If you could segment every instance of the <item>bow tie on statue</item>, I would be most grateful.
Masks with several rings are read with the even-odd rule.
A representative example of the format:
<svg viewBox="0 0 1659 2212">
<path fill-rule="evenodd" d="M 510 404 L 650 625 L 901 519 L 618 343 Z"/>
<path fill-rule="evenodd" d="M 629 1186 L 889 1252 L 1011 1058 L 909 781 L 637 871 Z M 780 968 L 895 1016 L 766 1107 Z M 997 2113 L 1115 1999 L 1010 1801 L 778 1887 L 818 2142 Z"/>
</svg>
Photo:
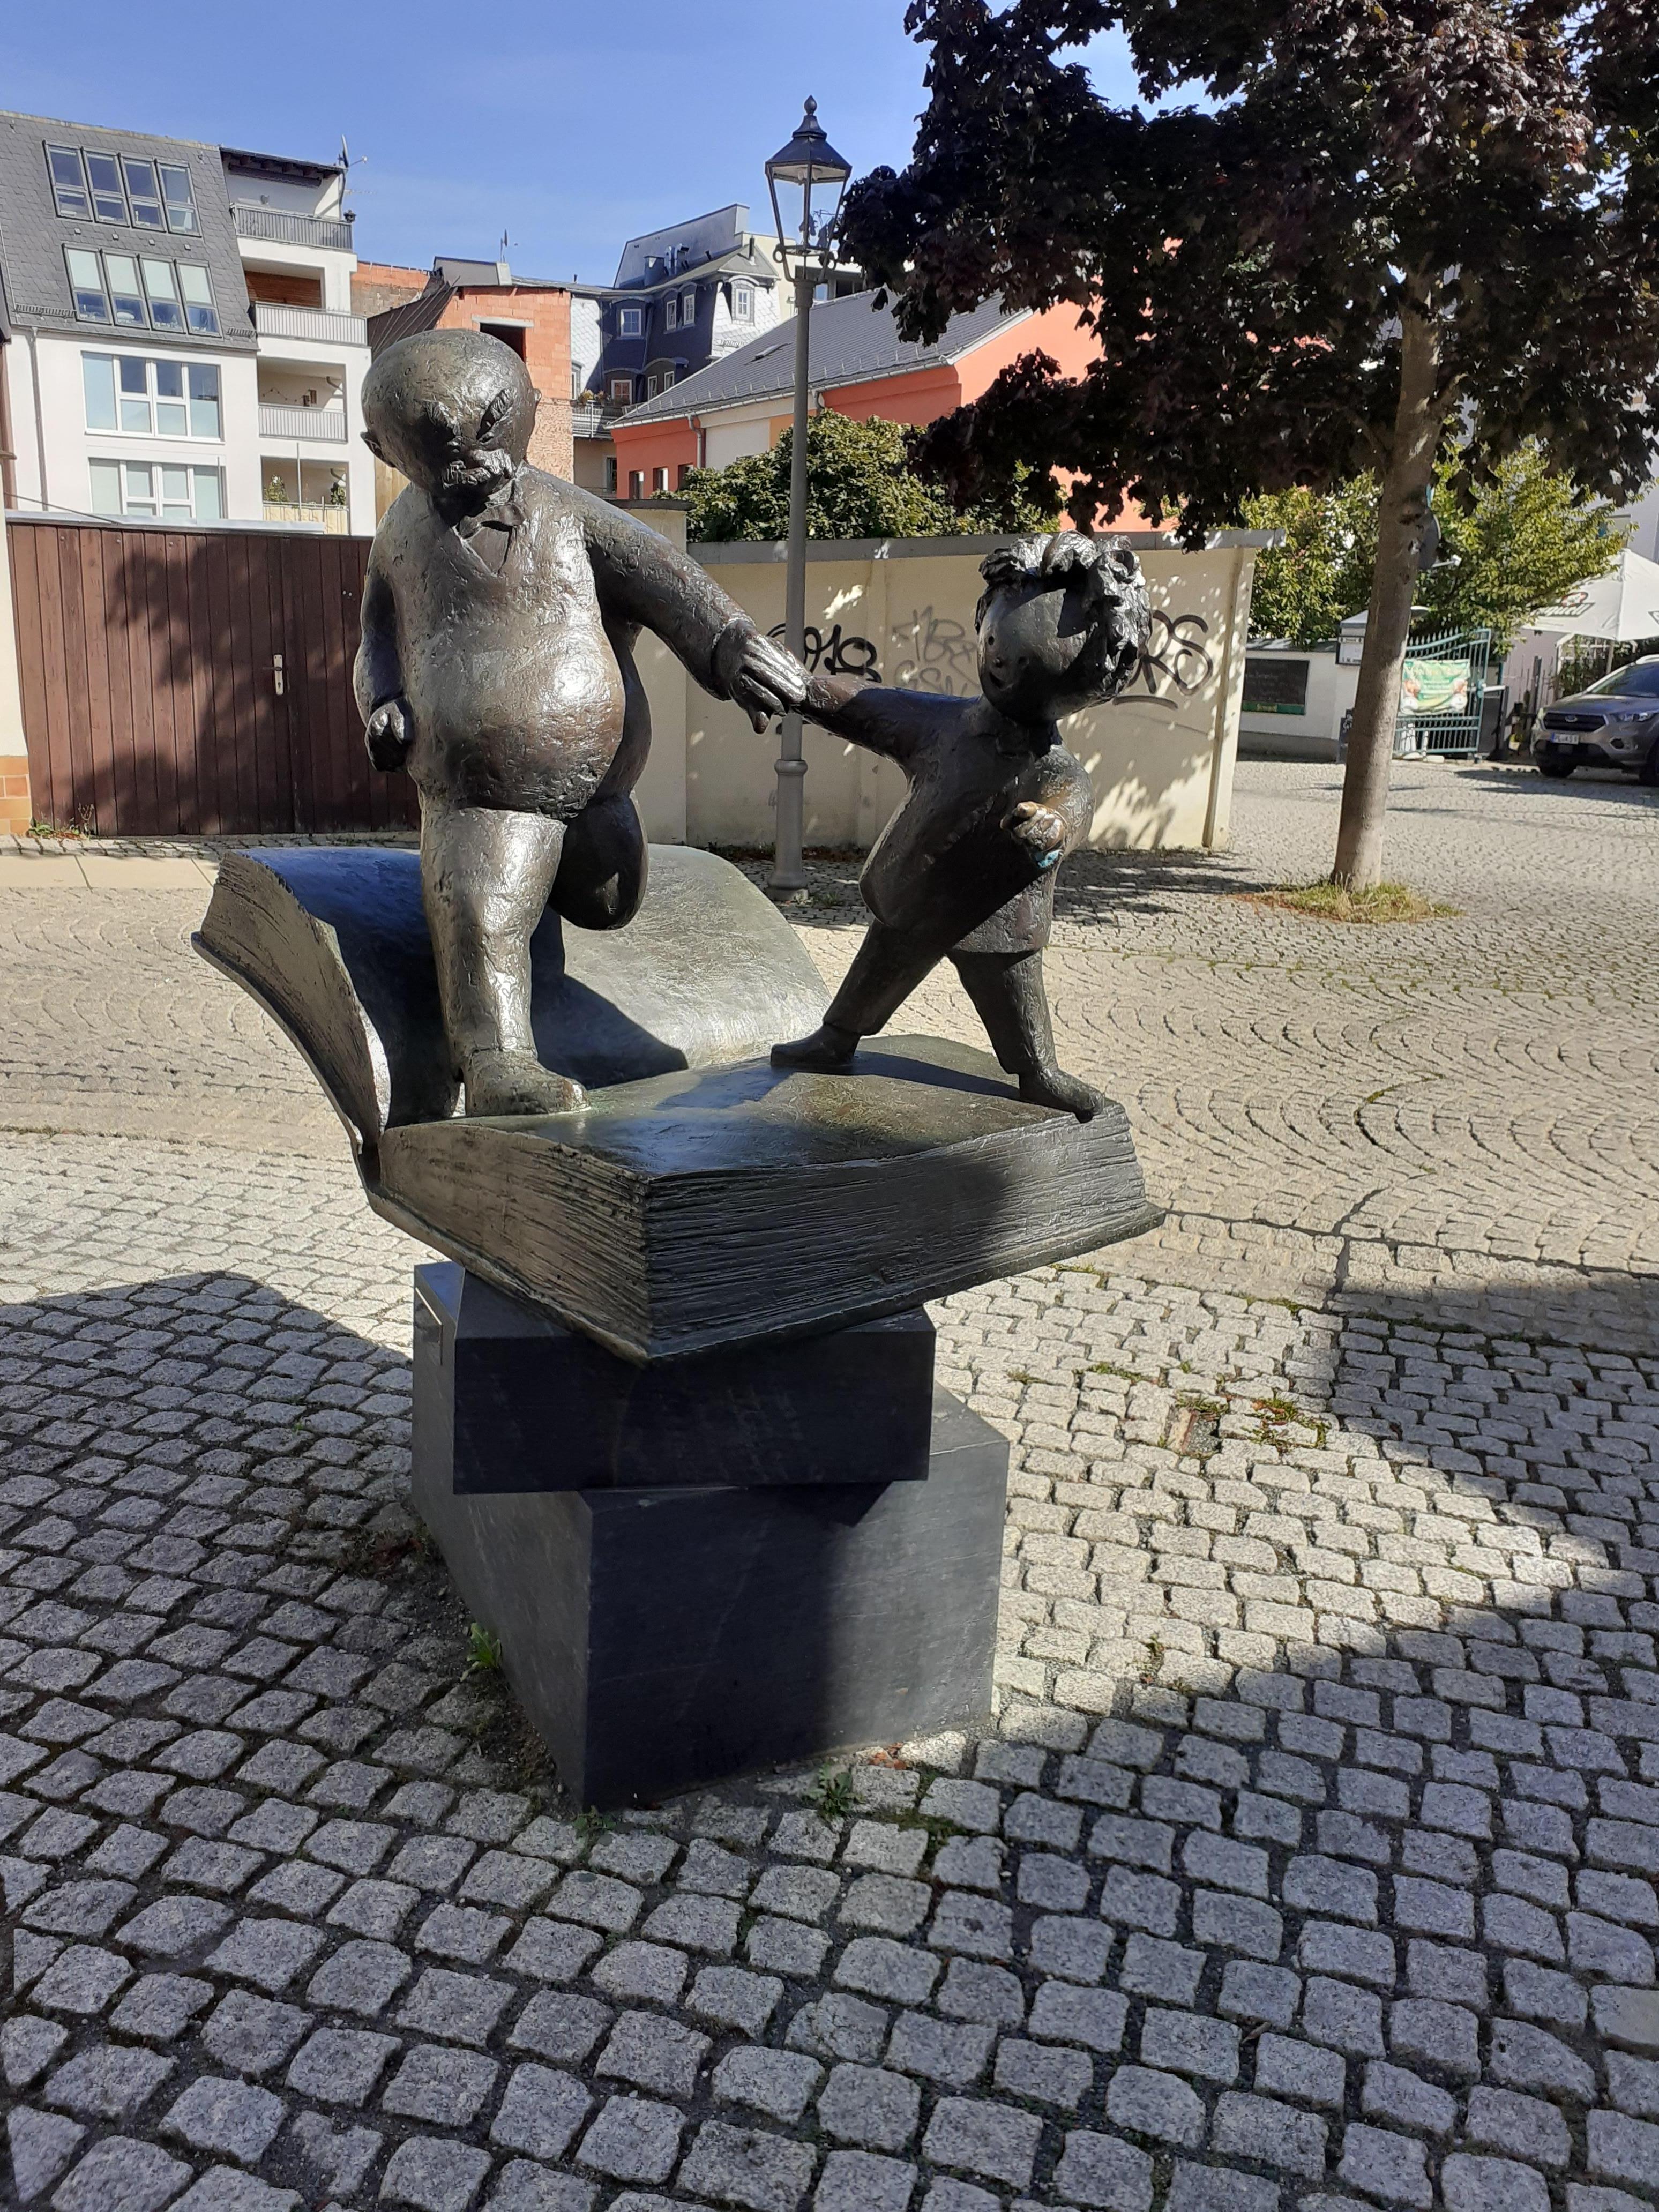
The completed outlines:
<svg viewBox="0 0 1659 2212">
<path fill-rule="evenodd" d="M 516 473 L 499 496 L 489 501 L 482 510 L 460 515 L 453 526 L 458 538 L 467 543 L 475 555 L 496 574 L 500 574 L 511 543 L 512 533 L 525 519 L 518 495 L 518 480 Z"/>
</svg>

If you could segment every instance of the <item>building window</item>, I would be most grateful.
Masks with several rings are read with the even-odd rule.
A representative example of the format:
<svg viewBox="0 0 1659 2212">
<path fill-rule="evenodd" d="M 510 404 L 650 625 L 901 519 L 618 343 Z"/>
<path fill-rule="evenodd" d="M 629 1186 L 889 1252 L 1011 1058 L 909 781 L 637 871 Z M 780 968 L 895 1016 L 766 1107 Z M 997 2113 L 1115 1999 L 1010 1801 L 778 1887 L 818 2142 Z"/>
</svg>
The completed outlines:
<svg viewBox="0 0 1659 2212">
<path fill-rule="evenodd" d="M 579 403 L 584 397 L 585 374 L 583 365 L 573 362 L 571 368 L 571 397 L 573 403 Z"/>
<path fill-rule="evenodd" d="M 609 395 L 612 404 L 625 406 L 632 405 L 634 396 L 634 378 L 630 375 L 613 375 L 609 380 Z"/>
<path fill-rule="evenodd" d="M 732 292 L 732 312 L 734 319 L 742 321 L 754 319 L 754 297 L 753 288 L 747 284 L 734 284 Z"/>
<path fill-rule="evenodd" d="M 140 287 L 137 263 L 132 257 L 111 253 L 103 257 L 115 323 L 143 329 L 149 326 L 143 295 Z"/>
<path fill-rule="evenodd" d="M 617 462 L 614 454 L 605 457 L 604 467 L 605 477 L 605 491 L 614 497 L 617 489 Z"/>
<path fill-rule="evenodd" d="M 91 219 L 92 208 L 78 149 L 49 145 L 46 148 L 57 214 L 68 218 Z"/>
<path fill-rule="evenodd" d="M 183 331 L 185 326 L 178 296 L 178 289 L 172 263 L 144 257 L 142 263 L 145 291 L 152 327 L 162 331 Z"/>
<path fill-rule="evenodd" d="M 163 197 L 167 228 L 179 234 L 196 234 L 199 229 L 191 181 L 188 169 L 181 165 L 158 163 L 158 172 Z"/>
<path fill-rule="evenodd" d="M 125 229 L 127 218 L 127 197 L 121 186 L 121 165 L 112 154 L 96 154 L 88 147 L 86 153 L 87 177 L 92 186 L 92 210 L 100 222 L 119 222 Z"/>
<path fill-rule="evenodd" d="M 623 307 L 617 312 L 617 325 L 618 335 L 624 337 L 642 336 L 643 331 L 643 311 L 638 307 Z"/>
<path fill-rule="evenodd" d="M 65 248 L 65 260 L 76 318 L 88 322 L 107 324 L 112 320 L 99 255 L 81 249 Z"/>
<path fill-rule="evenodd" d="M 89 464 L 92 513 L 187 522 L 223 520 L 222 475 L 218 468 L 94 459 Z"/>
<path fill-rule="evenodd" d="M 220 326 L 206 268 L 201 264 L 180 263 L 176 265 L 188 326 L 191 332 L 199 335 L 218 334 Z"/>
<path fill-rule="evenodd" d="M 660 379 L 656 374 L 647 376 L 646 386 L 646 395 L 647 401 L 656 397 L 660 388 Z"/>
<path fill-rule="evenodd" d="M 222 435 L 220 374 L 217 365 L 90 353 L 82 356 L 86 423 L 90 431 L 118 430 L 131 434 L 218 441 Z"/>
<path fill-rule="evenodd" d="M 676 490 L 683 490 L 693 465 L 685 463 L 678 464 L 676 483 Z"/>
<path fill-rule="evenodd" d="M 644 496 L 644 471 L 635 470 L 629 472 L 629 497 L 630 501 L 642 500 Z"/>
<path fill-rule="evenodd" d="M 696 313 L 696 295 L 695 290 L 688 290 L 681 295 L 679 309 L 681 324 L 688 327 L 695 322 Z"/>
<path fill-rule="evenodd" d="M 77 319 L 172 332 L 216 335 L 221 329 L 207 270 L 201 264 L 171 262 L 109 252 L 101 255 L 82 249 L 65 248 L 65 259 Z"/>
<path fill-rule="evenodd" d="M 677 329 L 678 321 L 678 303 L 677 295 L 670 295 L 664 301 L 664 329 L 669 331 Z"/>
<path fill-rule="evenodd" d="M 166 227 L 161 199 L 154 162 L 125 155 L 120 161 L 133 222 L 137 227 L 161 229 Z"/>
<path fill-rule="evenodd" d="M 665 466 L 659 466 L 653 470 L 653 495 L 666 495 L 669 489 L 669 469 Z"/>
</svg>

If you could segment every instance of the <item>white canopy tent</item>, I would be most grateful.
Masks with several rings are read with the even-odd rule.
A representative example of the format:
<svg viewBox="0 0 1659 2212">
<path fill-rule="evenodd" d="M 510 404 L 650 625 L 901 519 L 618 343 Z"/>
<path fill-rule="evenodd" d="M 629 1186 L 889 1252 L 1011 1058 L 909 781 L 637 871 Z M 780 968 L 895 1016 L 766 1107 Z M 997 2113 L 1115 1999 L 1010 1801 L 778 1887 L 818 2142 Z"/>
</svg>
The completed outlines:
<svg viewBox="0 0 1659 2212">
<path fill-rule="evenodd" d="M 1602 575 L 1577 586 L 1558 605 L 1533 617 L 1532 628 L 1557 636 L 1574 636 L 1630 644 L 1659 635 L 1659 562 L 1626 549 L 1616 564 Z"/>
</svg>

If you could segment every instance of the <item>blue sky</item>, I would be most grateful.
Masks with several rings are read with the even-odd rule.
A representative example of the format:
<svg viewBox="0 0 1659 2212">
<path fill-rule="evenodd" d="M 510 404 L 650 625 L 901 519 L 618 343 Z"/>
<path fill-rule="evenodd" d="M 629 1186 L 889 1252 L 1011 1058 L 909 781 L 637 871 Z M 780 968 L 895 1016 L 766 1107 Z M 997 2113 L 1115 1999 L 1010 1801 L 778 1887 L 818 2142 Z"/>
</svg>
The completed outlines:
<svg viewBox="0 0 1659 2212">
<path fill-rule="evenodd" d="M 831 137 L 858 170 L 907 158 L 922 98 L 923 52 L 903 37 L 902 0 L 348 0 L 287 12 L 225 0 L 176 0 L 161 13 L 107 0 L 76 0 L 69 9 L 14 0 L 0 28 L 0 103 L 12 109 L 313 158 L 335 156 L 343 134 L 356 161 L 351 180 L 360 256 L 425 266 L 437 252 L 493 256 L 504 229 L 514 268 L 538 277 L 609 280 L 624 237 L 737 199 L 749 204 L 757 228 L 766 204 L 763 160 L 793 132 L 805 94 L 814 94 Z M 1133 96 L 1116 49 L 1091 56 L 1103 88 L 1119 99 Z"/>
</svg>

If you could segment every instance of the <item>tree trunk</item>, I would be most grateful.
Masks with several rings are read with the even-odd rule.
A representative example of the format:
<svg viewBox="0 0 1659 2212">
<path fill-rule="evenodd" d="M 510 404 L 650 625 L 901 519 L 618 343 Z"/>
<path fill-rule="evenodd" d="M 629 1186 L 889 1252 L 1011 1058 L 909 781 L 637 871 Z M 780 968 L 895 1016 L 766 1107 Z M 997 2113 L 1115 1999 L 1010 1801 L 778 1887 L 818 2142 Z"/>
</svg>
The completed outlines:
<svg viewBox="0 0 1659 2212">
<path fill-rule="evenodd" d="M 1401 684 L 1429 504 L 1429 491 L 1444 419 L 1444 403 L 1438 394 L 1438 345 L 1432 303 L 1417 290 L 1406 304 L 1402 324 L 1401 387 L 1389 458 L 1381 490 L 1376 567 L 1348 746 L 1333 881 L 1354 890 L 1368 889 L 1381 880 L 1384 824 Z"/>
</svg>

